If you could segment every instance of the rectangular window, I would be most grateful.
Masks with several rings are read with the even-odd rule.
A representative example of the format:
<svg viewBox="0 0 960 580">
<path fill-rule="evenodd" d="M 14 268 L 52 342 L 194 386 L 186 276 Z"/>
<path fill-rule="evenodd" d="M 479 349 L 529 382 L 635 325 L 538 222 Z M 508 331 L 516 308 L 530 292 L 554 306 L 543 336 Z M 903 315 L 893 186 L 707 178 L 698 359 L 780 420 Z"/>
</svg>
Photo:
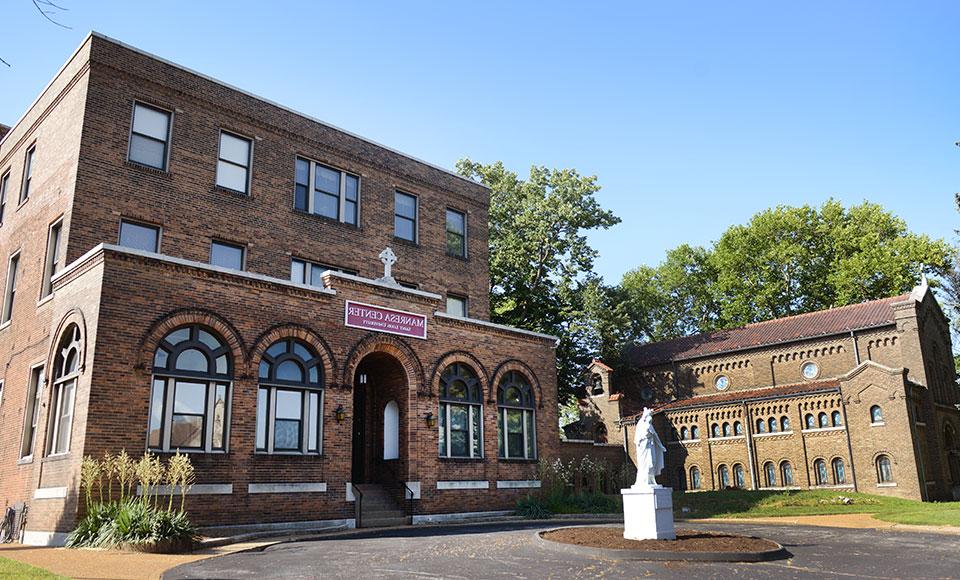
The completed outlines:
<svg viewBox="0 0 960 580">
<path fill-rule="evenodd" d="M 299 453 L 303 454 L 320 453 L 322 432 L 322 390 L 317 390 L 261 386 L 258 391 L 257 424 L 256 439 L 257 451 L 269 453 Z"/>
<path fill-rule="evenodd" d="M 215 241 L 211 243 L 211 252 L 210 263 L 213 265 L 236 270 L 243 270 L 245 249 L 241 246 Z"/>
<path fill-rule="evenodd" d="M 467 298 L 450 294 L 448 294 L 446 300 L 446 312 L 451 315 L 466 318 L 468 315 L 468 302 Z"/>
<path fill-rule="evenodd" d="M 18 281 L 18 269 L 20 257 L 19 252 L 10 258 L 3 305 L 2 316 L 0 316 L 0 324 L 11 321 L 13 310 Z"/>
<path fill-rule="evenodd" d="M 25 157 L 25 162 L 23 176 L 23 181 L 21 189 L 19 203 L 24 203 L 29 197 L 31 187 L 36 149 L 36 145 L 32 145 L 27 151 Z"/>
<path fill-rule="evenodd" d="M 32 457 L 34 449 L 35 436 L 39 418 L 44 372 L 44 366 L 38 366 L 31 369 L 30 380 L 28 387 L 26 403 L 24 407 L 25 411 L 20 455 L 21 459 Z"/>
<path fill-rule="evenodd" d="M 141 165 L 165 171 L 167 167 L 171 122 L 172 113 L 140 103 L 135 103 L 134 107 L 128 153 L 128 160 Z"/>
<path fill-rule="evenodd" d="M 395 194 L 395 237 L 413 242 L 417 242 L 418 200 L 415 196 L 397 191 Z"/>
<path fill-rule="evenodd" d="M 359 177 L 297 156 L 296 160 L 294 205 L 296 209 L 319 215 L 353 225 L 358 225 L 359 183 Z"/>
<path fill-rule="evenodd" d="M 3 223 L 8 195 L 9 185 L 11 174 L 9 170 L 0 177 L 0 224 Z"/>
<path fill-rule="evenodd" d="M 446 212 L 446 251 L 448 255 L 459 257 L 466 257 L 466 214 L 457 211 L 448 209 Z"/>
<path fill-rule="evenodd" d="M 77 378 L 75 374 L 71 374 L 71 376 L 59 379 L 53 384 L 53 394 L 51 409 L 54 419 L 50 429 L 51 433 L 48 453 L 53 454 L 60 454 L 69 452 L 72 429 L 72 420 L 75 401 Z"/>
<path fill-rule="evenodd" d="M 291 261 L 291 281 L 296 283 L 319 287 L 323 287 L 322 274 L 326 271 L 330 270 L 352 275 L 357 275 L 356 271 L 344 269 L 339 267 L 315 263 L 304 260 L 293 258 Z"/>
<path fill-rule="evenodd" d="M 130 248 L 156 253 L 159 251 L 160 228 L 155 226 L 150 226 L 122 220 L 120 224 L 119 245 Z"/>
<path fill-rule="evenodd" d="M 511 459 L 536 459 L 536 442 L 534 418 L 533 410 L 506 408 L 501 407 L 498 411 L 498 444 L 500 457 Z"/>
<path fill-rule="evenodd" d="M 52 278 L 62 267 L 61 258 L 62 218 L 50 226 L 48 234 L 48 241 L 43 280 L 40 299 L 42 299 L 48 296 L 52 293 Z"/>
<path fill-rule="evenodd" d="M 183 449 L 209 452 L 226 450 L 228 419 L 229 415 L 228 384 L 194 379 L 159 378 L 154 378 L 150 409 L 150 426 L 148 432 L 148 447 L 155 450 L 168 451 Z"/>
<path fill-rule="evenodd" d="M 480 405 L 470 404 L 459 404 L 442 402 L 439 407 L 439 453 L 441 457 L 472 458 L 482 458 L 482 409 Z"/>
<path fill-rule="evenodd" d="M 249 182 L 252 153 L 252 141 L 248 139 L 222 130 L 220 134 L 219 154 L 216 183 L 220 187 L 246 194 L 249 193 Z"/>
</svg>

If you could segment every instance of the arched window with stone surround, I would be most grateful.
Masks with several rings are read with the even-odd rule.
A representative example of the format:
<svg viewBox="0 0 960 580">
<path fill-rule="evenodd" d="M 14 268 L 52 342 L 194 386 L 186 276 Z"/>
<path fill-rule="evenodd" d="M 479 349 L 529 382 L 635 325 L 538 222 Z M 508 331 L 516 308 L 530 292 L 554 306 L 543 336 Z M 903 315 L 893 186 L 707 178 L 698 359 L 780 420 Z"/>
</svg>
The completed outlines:
<svg viewBox="0 0 960 580">
<path fill-rule="evenodd" d="M 818 416 L 819 428 L 826 428 L 830 426 L 829 419 L 828 415 L 824 412 L 820 412 Z"/>
<path fill-rule="evenodd" d="M 509 371 L 503 376 L 497 388 L 498 414 L 498 439 L 499 457 L 509 459 L 533 459 L 537 458 L 536 445 L 535 406 L 533 390 L 528 381 L 522 374 L 516 371 Z"/>
<path fill-rule="evenodd" d="M 210 452 L 226 451 L 228 437 L 230 384 L 233 378 L 232 358 L 229 348 L 220 336 L 200 325 L 191 325 L 174 329 L 162 339 L 154 355 L 152 388 L 148 437 L 148 448 L 159 451 L 186 450 Z"/>
<path fill-rule="evenodd" d="M 720 428 L 719 424 L 715 423 L 714 423 L 711 428 L 711 436 L 715 438 L 719 438 L 721 435 Z"/>
<path fill-rule="evenodd" d="M 723 464 L 718 467 L 718 480 L 720 489 L 726 489 L 730 487 L 730 475 L 729 470 L 727 466 Z"/>
<path fill-rule="evenodd" d="M 724 422 L 722 428 L 722 432 L 724 437 L 728 437 L 732 436 L 731 424 Z"/>
<path fill-rule="evenodd" d="M 771 416 L 768 420 L 768 428 L 770 433 L 774 433 L 778 431 L 778 427 L 779 427 L 777 419 Z"/>
<path fill-rule="evenodd" d="M 884 422 L 883 416 L 882 409 L 879 405 L 874 405 L 870 407 L 870 416 L 872 424 L 880 424 Z"/>
<path fill-rule="evenodd" d="M 745 474 L 743 465 L 739 463 L 735 463 L 733 467 L 734 481 L 735 486 L 740 489 L 745 489 Z"/>
<path fill-rule="evenodd" d="M 743 435 L 743 424 L 739 421 L 735 421 L 734 424 L 734 435 Z"/>
<path fill-rule="evenodd" d="M 480 382 L 477 373 L 465 363 L 456 362 L 447 366 L 442 373 L 440 378 L 439 427 L 439 455 L 443 457 L 482 458 L 482 395 Z"/>
<path fill-rule="evenodd" d="M 846 483 L 845 470 L 845 466 L 843 460 L 840 458 L 834 458 L 831 463 L 831 467 L 833 476 L 833 481 L 835 485 L 841 485 Z"/>
<path fill-rule="evenodd" d="M 776 469 L 774 463 L 768 460 L 763 466 L 765 477 L 765 483 L 766 487 L 777 487 L 776 473 Z"/>
<path fill-rule="evenodd" d="M 832 426 L 837 427 L 842 426 L 843 424 L 841 412 L 838 410 L 836 410 L 831 413 Z"/>
<path fill-rule="evenodd" d="M 788 461 L 783 461 L 780 465 L 780 472 L 782 485 L 785 487 L 789 487 L 794 485 L 793 471 L 792 464 Z"/>
<path fill-rule="evenodd" d="M 877 457 L 876 462 L 877 480 L 879 484 L 888 484 L 894 482 L 892 471 L 892 467 L 890 459 L 887 455 L 882 454 Z"/>
<path fill-rule="evenodd" d="M 816 459 L 814 463 L 815 485 L 827 485 L 828 481 L 828 477 L 826 464 L 825 460 L 821 459 Z"/>
<path fill-rule="evenodd" d="M 780 423 L 782 432 L 787 432 L 791 430 L 790 422 L 788 416 L 785 415 L 781 417 Z"/>
<path fill-rule="evenodd" d="M 49 425 L 48 447 L 47 452 L 51 455 L 69 453 L 70 447 L 77 381 L 80 373 L 81 343 L 80 327 L 76 324 L 70 324 L 63 333 L 58 344 L 54 361 L 52 393 L 50 408 L 51 421 Z"/>
<path fill-rule="evenodd" d="M 696 466 L 692 466 L 690 469 L 690 475 L 689 479 L 690 483 L 690 490 L 699 490 L 701 486 L 701 476 L 699 468 Z"/>
<path fill-rule="evenodd" d="M 809 413 L 805 415 L 805 429 L 812 429 L 816 428 L 815 418 L 813 414 Z"/>
<path fill-rule="evenodd" d="M 316 454 L 322 453 L 324 385 L 322 361 L 312 347 L 303 341 L 292 338 L 285 338 L 275 342 L 264 351 L 259 364 L 259 379 L 257 417 L 256 448 L 259 453 Z"/>
<path fill-rule="evenodd" d="M 758 434 L 762 434 L 767 432 L 766 428 L 766 424 L 763 419 L 758 418 L 756 421 L 756 430 Z"/>
<path fill-rule="evenodd" d="M 687 440 L 688 438 L 689 432 L 687 426 L 682 426 L 680 432 L 680 439 L 683 440 Z"/>
<path fill-rule="evenodd" d="M 690 430 L 691 438 L 693 440 L 697 440 L 700 438 L 699 427 L 695 425 L 693 426 L 692 426 Z"/>
</svg>

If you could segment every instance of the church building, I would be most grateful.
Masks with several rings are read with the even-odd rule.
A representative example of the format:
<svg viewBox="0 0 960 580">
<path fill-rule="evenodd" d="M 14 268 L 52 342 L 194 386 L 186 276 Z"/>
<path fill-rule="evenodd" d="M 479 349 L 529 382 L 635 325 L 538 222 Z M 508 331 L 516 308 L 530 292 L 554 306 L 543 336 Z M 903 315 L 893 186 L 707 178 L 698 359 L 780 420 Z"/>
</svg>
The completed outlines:
<svg viewBox="0 0 960 580">
<path fill-rule="evenodd" d="M 555 454 L 558 445 L 555 337 L 489 322 L 488 189 L 478 183 L 93 32 L 11 128 L 0 128 L 0 285 L 0 427 L 0 499 L 6 507 L 22 503 L 29 507 L 24 542 L 60 544 L 82 515 L 80 460 L 125 450 L 131 455 L 189 453 L 197 473 L 187 506 L 198 526 L 369 526 L 459 518 L 513 509 L 518 499 L 537 486 L 537 459 Z"/>
<path fill-rule="evenodd" d="M 588 396 L 582 400 L 581 431 L 620 444 L 633 457 L 633 428 L 644 407 L 655 410 L 655 426 L 667 449 L 661 484 L 688 491 L 735 489 L 766 490 L 816 489 L 845 490 L 923 500 L 960 500 L 960 391 L 957 386 L 948 322 L 925 280 L 908 294 L 634 347 L 626 352 L 628 371 L 619 376 L 598 360 L 588 366 Z"/>
</svg>

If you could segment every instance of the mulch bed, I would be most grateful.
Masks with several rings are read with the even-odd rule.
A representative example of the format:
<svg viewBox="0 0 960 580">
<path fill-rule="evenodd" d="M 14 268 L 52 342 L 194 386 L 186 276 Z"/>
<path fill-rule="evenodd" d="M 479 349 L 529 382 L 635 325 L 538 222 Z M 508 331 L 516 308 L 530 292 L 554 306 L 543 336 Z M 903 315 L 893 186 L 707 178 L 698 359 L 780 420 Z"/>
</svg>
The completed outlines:
<svg viewBox="0 0 960 580">
<path fill-rule="evenodd" d="M 709 552 L 742 553 L 762 552 L 780 549 L 779 545 L 771 541 L 763 539 L 724 533 L 718 533 L 676 529 L 677 540 L 630 540 L 623 538 L 623 527 L 569 527 L 543 533 L 542 537 L 546 540 L 580 546 L 608 549 L 623 549 L 647 551 L 686 552 Z"/>
</svg>

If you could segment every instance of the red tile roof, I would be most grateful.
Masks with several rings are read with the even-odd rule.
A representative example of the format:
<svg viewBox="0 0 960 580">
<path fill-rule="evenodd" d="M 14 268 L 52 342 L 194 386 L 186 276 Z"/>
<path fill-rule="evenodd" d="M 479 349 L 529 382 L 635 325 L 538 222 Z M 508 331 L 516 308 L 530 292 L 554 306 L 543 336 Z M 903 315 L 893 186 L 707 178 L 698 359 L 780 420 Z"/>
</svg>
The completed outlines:
<svg viewBox="0 0 960 580">
<path fill-rule="evenodd" d="M 613 369 L 598 359 L 594 358 L 591 362 L 591 365 L 594 365 L 608 371 L 613 371 Z"/>
<path fill-rule="evenodd" d="M 851 331 L 893 324 L 894 320 L 892 304 L 909 300 L 910 294 L 903 295 L 761 322 L 737 328 L 711 332 L 632 347 L 627 354 L 627 361 L 637 367 L 646 367 L 670 362 L 812 338 L 847 333 Z"/>
<path fill-rule="evenodd" d="M 761 399 L 783 397 L 801 394 L 807 394 L 837 390 L 840 384 L 838 379 L 825 380 L 738 391 L 713 394 L 681 399 L 654 406 L 654 412 L 658 412 L 696 407 L 736 403 Z"/>
</svg>

